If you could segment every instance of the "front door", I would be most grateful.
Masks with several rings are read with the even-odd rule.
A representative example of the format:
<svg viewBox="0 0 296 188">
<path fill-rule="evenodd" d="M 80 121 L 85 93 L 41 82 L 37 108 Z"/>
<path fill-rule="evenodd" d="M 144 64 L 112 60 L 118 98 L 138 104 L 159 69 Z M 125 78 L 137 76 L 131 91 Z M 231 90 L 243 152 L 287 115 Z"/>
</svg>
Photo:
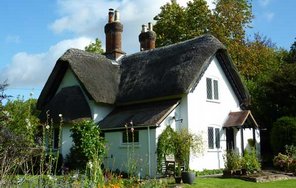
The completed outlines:
<svg viewBox="0 0 296 188">
<path fill-rule="evenodd" d="M 226 138 L 227 150 L 233 150 L 234 148 L 234 131 L 232 127 L 228 128 L 226 128 Z"/>
</svg>

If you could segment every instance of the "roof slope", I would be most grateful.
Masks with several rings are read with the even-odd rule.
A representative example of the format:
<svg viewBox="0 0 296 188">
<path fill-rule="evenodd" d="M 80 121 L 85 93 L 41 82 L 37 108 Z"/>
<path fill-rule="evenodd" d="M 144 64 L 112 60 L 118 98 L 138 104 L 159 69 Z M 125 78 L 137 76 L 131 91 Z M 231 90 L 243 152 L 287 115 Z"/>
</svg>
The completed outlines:
<svg viewBox="0 0 296 188">
<path fill-rule="evenodd" d="M 73 71 L 87 94 L 98 103 L 116 104 L 118 105 L 140 103 L 162 99 L 177 98 L 193 90 L 197 84 L 213 58 L 217 57 L 221 66 L 225 73 L 241 104 L 247 105 L 249 102 L 249 95 L 247 90 L 243 84 L 237 71 L 232 63 L 224 46 L 219 40 L 210 35 L 204 35 L 196 38 L 168 46 L 140 52 L 126 56 L 119 60 L 117 65 L 111 63 L 113 62 L 102 55 L 89 53 L 81 50 L 71 49 L 66 52 L 57 62 L 47 82 L 42 91 L 37 104 L 40 110 L 53 98 L 64 75 L 68 67 Z"/>
<path fill-rule="evenodd" d="M 114 104 L 116 99 L 116 95 L 118 91 L 119 79 L 120 79 L 119 66 L 111 63 L 113 62 L 102 55 L 86 52 L 82 50 L 74 49 L 70 49 L 65 52 L 65 54 L 59 58 L 53 70 L 44 87 L 38 100 L 37 107 L 41 109 L 52 99 L 56 92 L 60 84 L 67 69 L 70 68 L 73 72 L 88 95 L 92 99 L 98 102 L 110 104 Z"/>
<path fill-rule="evenodd" d="M 210 35 L 204 35 L 204 36 L 196 38 L 172 45 L 147 51 L 140 52 L 129 56 L 124 57 L 121 61 L 122 71 L 121 79 L 119 87 L 119 94 L 117 97 L 117 102 L 126 102 L 142 100 L 182 94 L 189 92 L 193 85 L 200 77 L 217 51 L 226 48 L 217 39 Z"/>
<path fill-rule="evenodd" d="M 241 111 L 235 112 L 230 112 L 227 119 L 224 124 L 223 126 L 224 128 L 233 127 L 239 127 L 243 126 L 246 127 L 250 127 L 255 126 L 253 127 L 257 128 L 259 127 L 252 114 L 250 110 L 245 110 Z M 249 119 L 249 122 L 246 121 Z"/>
<path fill-rule="evenodd" d="M 99 123 L 100 129 L 105 131 L 110 130 L 121 129 L 125 129 L 125 125 L 129 124 L 132 121 L 135 128 L 138 128 L 150 126 L 150 127 L 157 126 L 163 121 L 165 117 L 167 117 L 172 110 L 178 105 L 179 101 L 177 98 L 176 100 L 172 100 L 162 101 L 150 103 L 141 104 L 137 104 L 126 106 L 121 106 L 117 107 L 101 121 Z"/>
</svg>

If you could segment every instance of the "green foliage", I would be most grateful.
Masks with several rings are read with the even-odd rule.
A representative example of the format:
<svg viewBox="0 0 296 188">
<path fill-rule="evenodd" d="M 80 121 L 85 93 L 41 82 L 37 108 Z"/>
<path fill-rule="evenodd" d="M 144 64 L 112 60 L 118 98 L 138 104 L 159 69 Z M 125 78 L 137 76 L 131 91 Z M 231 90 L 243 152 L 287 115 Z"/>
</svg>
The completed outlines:
<svg viewBox="0 0 296 188">
<path fill-rule="evenodd" d="M 85 51 L 94 53 L 103 54 L 104 52 L 102 48 L 102 46 L 101 41 L 97 38 L 96 38 L 94 43 L 90 43 L 89 45 L 85 47 Z"/>
<path fill-rule="evenodd" d="M 182 129 L 178 131 L 174 131 L 170 126 L 167 126 L 166 128 L 159 137 L 159 138 L 157 146 L 158 166 L 158 170 L 161 170 L 161 163 L 167 154 L 168 155 L 173 154 L 177 163 L 178 163 L 178 167 L 177 170 L 179 175 L 180 173 L 180 164 L 185 165 L 185 170 L 188 170 L 189 164 L 189 156 L 191 151 L 191 154 L 198 154 L 202 152 L 203 150 L 203 142 L 202 137 L 201 135 L 197 135 L 190 132 L 186 129 Z"/>
<path fill-rule="evenodd" d="M 176 161 L 180 164 L 184 164 L 185 166 L 185 171 L 189 170 L 189 157 L 190 153 L 194 155 L 201 153 L 202 153 L 203 149 L 203 142 L 202 137 L 201 135 L 197 135 L 190 132 L 186 129 L 184 128 L 176 132 L 175 145 L 175 157 Z"/>
<path fill-rule="evenodd" d="M 285 151 L 287 155 L 294 159 L 296 159 L 296 146 L 292 145 L 286 145 L 285 147 Z"/>
<path fill-rule="evenodd" d="M 7 104 L 4 106 L 4 110 L 8 115 L 9 113 L 9 121 L 6 126 L 10 131 L 17 135 L 22 136 L 25 141 L 30 143 L 33 144 L 38 125 L 39 125 L 38 113 L 39 113 L 37 109 L 36 108 L 36 104 L 37 100 L 35 99 L 29 99 L 25 101 L 26 100 L 18 98 L 15 100 L 8 100 Z"/>
<path fill-rule="evenodd" d="M 242 168 L 246 170 L 249 173 L 253 173 L 260 170 L 261 169 L 261 165 L 256 155 L 256 153 L 255 148 L 251 148 L 251 151 L 245 150 L 244 155 L 242 159 Z"/>
<path fill-rule="evenodd" d="M 93 159 L 97 157 L 102 160 L 106 152 L 105 143 L 102 137 L 100 137 L 100 131 L 98 125 L 97 125 L 92 121 L 88 120 L 84 120 L 76 123 L 74 125 L 71 129 L 71 136 L 73 140 L 74 144 L 70 149 L 70 153 L 67 157 L 68 164 L 70 168 L 77 169 L 83 169 L 85 168 L 88 161 Z"/>
<path fill-rule="evenodd" d="M 164 158 L 169 155 L 174 154 L 175 148 L 174 142 L 172 142 L 176 136 L 176 134 L 174 130 L 169 126 L 166 127 L 166 128 L 158 138 L 157 147 L 157 152 L 156 150 L 157 155 L 158 167 L 158 171 L 160 172 L 162 168 L 162 161 L 166 159 Z"/>
<path fill-rule="evenodd" d="M 288 63 L 296 63 L 296 41 L 291 45 L 290 50 L 285 59 L 287 62 Z"/>
<path fill-rule="evenodd" d="M 228 170 L 236 170 L 241 169 L 242 165 L 242 160 L 240 155 L 234 151 L 232 150 L 228 151 L 227 151 L 226 155 L 224 157 L 225 165 L 225 169 Z"/>
<path fill-rule="evenodd" d="M 296 118 L 294 117 L 281 117 L 274 123 L 271 132 L 271 145 L 275 153 L 282 152 L 284 152 L 285 146 L 286 145 L 296 145 Z"/>
<path fill-rule="evenodd" d="M 185 8 L 179 5 L 175 0 L 171 0 L 171 2 L 166 4 L 161 7 L 161 12 L 153 19 L 157 21 L 154 27 L 155 32 L 157 33 L 157 37 L 156 44 L 158 46 L 164 46 L 186 40 L 205 33 L 209 30 L 210 24 L 211 15 L 207 5 L 206 1 L 202 0 L 197 0 L 189 1 L 187 7 Z"/>
<path fill-rule="evenodd" d="M 212 175 L 222 174 L 223 173 L 223 169 L 205 169 L 202 171 L 196 171 L 196 176 L 199 176 Z"/>
</svg>

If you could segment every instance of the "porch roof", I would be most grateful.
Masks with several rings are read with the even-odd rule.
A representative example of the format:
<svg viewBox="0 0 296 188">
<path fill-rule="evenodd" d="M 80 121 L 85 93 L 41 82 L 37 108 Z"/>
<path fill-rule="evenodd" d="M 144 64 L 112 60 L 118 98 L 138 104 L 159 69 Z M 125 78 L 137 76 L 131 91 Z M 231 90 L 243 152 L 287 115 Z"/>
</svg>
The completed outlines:
<svg viewBox="0 0 296 188">
<path fill-rule="evenodd" d="M 257 128 L 259 127 L 250 110 L 243 110 L 245 111 L 231 112 L 229 113 L 228 117 L 223 126 L 223 128 L 234 127 L 252 128 L 251 127 Z"/>
<path fill-rule="evenodd" d="M 131 126 L 129 122 L 133 122 L 133 128 L 153 127 L 157 127 L 176 107 L 179 103 L 179 99 L 173 99 L 171 100 L 161 101 L 157 102 L 142 104 L 137 104 L 125 106 L 119 106 L 117 107 L 101 121 L 98 123 L 101 130 L 106 131 L 125 129 L 125 125 Z"/>
</svg>

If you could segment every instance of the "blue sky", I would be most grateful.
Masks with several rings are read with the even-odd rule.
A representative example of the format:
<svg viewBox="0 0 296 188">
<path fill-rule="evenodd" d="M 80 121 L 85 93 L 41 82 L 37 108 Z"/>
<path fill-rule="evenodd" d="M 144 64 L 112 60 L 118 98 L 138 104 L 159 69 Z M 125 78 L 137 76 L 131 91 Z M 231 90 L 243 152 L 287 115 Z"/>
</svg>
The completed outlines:
<svg viewBox="0 0 296 188">
<path fill-rule="evenodd" d="M 151 0 L 147 1 L 135 0 L 0 0 L 0 82 L 6 80 L 10 85 L 6 92 L 14 97 L 21 96 L 27 97 L 32 92 L 34 98 L 38 98 L 42 88 L 46 81 L 57 59 L 69 48 L 77 48 L 82 49 L 97 37 L 103 42 L 103 47 L 105 42 L 104 31 L 104 26 L 107 20 L 108 9 L 111 8 L 119 9 L 121 14 L 121 21 L 124 25 L 123 42 L 123 50 L 129 54 L 139 51 L 138 36 L 141 29 L 141 25 L 153 21 L 153 17 L 160 11 L 159 7 L 170 0 Z M 295 10 L 296 4 L 296 0 L 252 0 L 253 12 L 255 17 L 252 24 L 253 28 L 248 30 L 248 35 L 251 36 L 257 32 L 269 38 L 279 47 L 289 49 L 296 36 L 296 14 Z M 181 5 L 185 5 L 187 0 L 177 0 Z M 212 0 L 208 0 L 210 7 L 213 9 Z"/>
</svg>

